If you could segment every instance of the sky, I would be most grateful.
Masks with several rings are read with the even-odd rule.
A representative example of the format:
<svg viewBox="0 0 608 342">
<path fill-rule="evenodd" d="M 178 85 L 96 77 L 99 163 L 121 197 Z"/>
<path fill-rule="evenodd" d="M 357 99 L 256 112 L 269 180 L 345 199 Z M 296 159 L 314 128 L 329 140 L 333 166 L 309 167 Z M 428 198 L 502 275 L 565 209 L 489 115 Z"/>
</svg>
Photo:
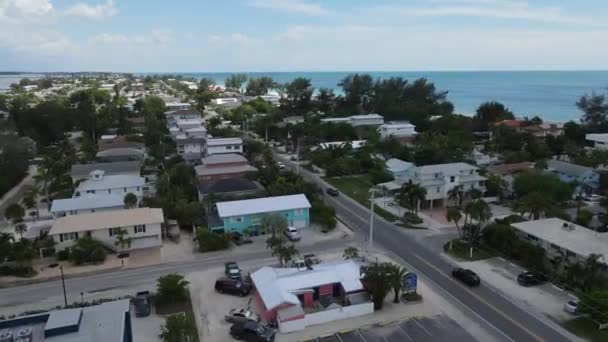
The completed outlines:
<svg viewBox="0 0 608 342">
<path fill-rule="evenodd" d="M 192 72 L 279 71 L 355 71 L 504 70 L 608 70 L 608 0 L 403 0 L 399 1 L 323 0 L 0 0 L 0 70 L 41 71 Z"/>
</svg>

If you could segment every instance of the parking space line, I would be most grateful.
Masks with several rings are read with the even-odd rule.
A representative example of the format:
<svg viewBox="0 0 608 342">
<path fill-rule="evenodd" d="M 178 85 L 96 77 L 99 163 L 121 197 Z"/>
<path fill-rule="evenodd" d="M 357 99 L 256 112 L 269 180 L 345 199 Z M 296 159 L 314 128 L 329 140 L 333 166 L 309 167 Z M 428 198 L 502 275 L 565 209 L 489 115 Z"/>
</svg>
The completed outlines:
<svg viewBox="0 0 608 342">
<path fill-rule="evenodd" d="M 430 336 L 433 336 L 433 334 L 428 331 L 416 318 L 413 318 L 413 321 L 423 330 Z"/>
</svg>

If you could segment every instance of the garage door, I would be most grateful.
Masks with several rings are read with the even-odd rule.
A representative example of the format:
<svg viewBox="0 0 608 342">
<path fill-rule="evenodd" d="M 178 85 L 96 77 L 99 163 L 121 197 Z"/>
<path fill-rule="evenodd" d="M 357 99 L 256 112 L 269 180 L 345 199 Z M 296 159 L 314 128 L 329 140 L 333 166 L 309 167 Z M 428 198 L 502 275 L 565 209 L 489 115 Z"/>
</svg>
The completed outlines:
<svg viewBox="0 0 608 342">
<path fill-rule="evenodd" d="M 294 226 L 297 228 L 306 228 L 306 221 L 304 220 L 297 220 L 295 221 L 294 222 Z"/>
<path fill-rule="evenodd" d="M 130 250 L 131 249 L 138 249 L 145 248 L 156 247 L 161 245 L 161 240 L 159 235 L 154 235 L 156 236 L 151 236 L 133 239 L 132 238 Z"/>
</svg>

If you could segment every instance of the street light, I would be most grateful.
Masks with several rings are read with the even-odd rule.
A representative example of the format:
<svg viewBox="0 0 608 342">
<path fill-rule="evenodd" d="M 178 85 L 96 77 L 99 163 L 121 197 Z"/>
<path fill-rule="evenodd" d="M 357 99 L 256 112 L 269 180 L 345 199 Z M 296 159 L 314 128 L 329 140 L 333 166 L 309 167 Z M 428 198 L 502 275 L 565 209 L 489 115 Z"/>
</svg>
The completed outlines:
<svg viewBox="0 0 608 342">
<path fill-rule="evenodd" d="M 67 308 L 68 305 L 67 300 L 66 289 L 65 285 L 65 281 L 63 269 L 63 266 L 60 266 L 61 277 L 63 290 L 64 299 L 65 307 Z"/>
<path fill-rule="evenodd" d="M 373 239 L 374 219 L 374 202 L 375 192 L 376 188 L 373 187 L 368 191 L 371 192 L 370 205 L 370 212 L 371 210 L 370 217 L 369 233 L 368 248 L 368 253 L 371 253 L 373 246 Z"/>
</svg>

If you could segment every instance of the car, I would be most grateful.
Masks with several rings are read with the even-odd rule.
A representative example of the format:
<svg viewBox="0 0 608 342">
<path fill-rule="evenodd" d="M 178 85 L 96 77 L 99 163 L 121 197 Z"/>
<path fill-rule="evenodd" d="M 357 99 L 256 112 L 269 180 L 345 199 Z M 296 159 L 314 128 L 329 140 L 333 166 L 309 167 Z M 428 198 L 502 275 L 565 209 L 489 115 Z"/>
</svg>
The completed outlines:
<svg viewBox="0 0 608 342">
<path fill-rule="evenodd" d="M 308 269 L 308 265 L 306 263 L 303 259 L 295 259 L 297 260 L 293 260 L 286 264 L 286 267 L 301 269 Z"/>
<path fill-rule="evenodd" d="M 246 236 L 240 233 L 235 231 L 232 235 L 232 241 L 233 241 L 235 245 L 239 246 L 245 244 L 249 244 L 253 243 L 252 239 L 248 236 Z"/>
<path fill-rule="evenodd" d="M 260 321 L 260 317 L 248 307 L 244 308 L 232 308 L 229 312 L 225 317 L 225 321 L 232 323 L 244 323 L 249 321 L 258 322 Z"/>
<path fill-rule="evenodd" d="M 137 292 L 135 297 L 133 300 L 135 316 L 138 317 L 146 317 L 150 315 L 151 311 L 151 299 L 149 291 L 140 291 L 142 292 Z"/>
<path fill-rule="evenodd" d="M 564 311 L 565 311 L 571 314 L 578 314 L 579 304 L 580 303 L 576 300 L 571 300 L 564 304 Z"/>
<path fill-rule="evenodd" d="M 294 156 L 293 156 L 289 158 L 291 159 L 289 160 L 293 161 L 297 161 L 297 158 Z"/>
<path fill-rule="evenodd" d="M 303 256 L 305 264 L 309 267 L 310 267 L 313 265 L 315 265 L 321 263 L 321 260 L 313 254 L 306 254 Z"/>
<path fill-rule="evenodd" d="M 540 273 L 534 272 L 526 272 L 519 274 L 517 278 L 517 282 L 522 286 L 532 286 L 539 285 L 548 281 L 548 278 L 544 275 Z"/>
<path fill-rule="evenodd" d="M 221 278 L 216 280 L 215 285 L 215 290 L 219 292 L 219 293 L 223 293 L 235 295 L 244 296 L 248 295 L 251 291 L 252 287 L 250 283 L 239 279 L 227 278 Z"/>
<path fill-rule="evenodd" d="M 277 162 L 276 164 L 279 169 L 283 169 L 285 168 L 285 164 L 281 162 Z"/>
<path fill-rule="evenodd" d="M 452 271 L 452 276 L 458 279 L 464 283 L 470 286 L 476 286 L 480 285 L 480 279 L 478 275 L 470 269 L 457 268 Z"/>
<path fill-rule="evenodd" d="M 583 199 L 586 201 L 591 202 L 599 202 L 604 199 L 604 197 L 596 194 L 592 194 L 592 195 L 584 197 Z"/>
<path fill-rule="evenodd" d="M 301 237 L 299 233 L 297 228 L 292 226 L 289 226 L 284 232 L 284 233 L 290 241 L 299 241 Z"/>
<path fill-rule="evenodd" d="M 243 340 L 249 342 L 270 342 L 274 341 L 275 335 L 275 331 L 272 329 L 261 324 L 254 322 L 247 322 L 243 323 L 236 323 L 231 326 L 230 331 L 230 335 L 234 338 L 238 340 Z"/>
<path fill-rule="evenodd" d="M 335 197 L 339 195 L 339 191 L 333 188 L 327 188 L 326 193 L 330 195 L 331 196 Z"/>
<path fill-rule="evenodd" d="M 238 266 L 239 265 L 235 262 L 229 262 L 225 263 L 225 275 L 230 278 L 236 279 L 240 279 L 241 277 L 241 271 Z"/>
</svg>

